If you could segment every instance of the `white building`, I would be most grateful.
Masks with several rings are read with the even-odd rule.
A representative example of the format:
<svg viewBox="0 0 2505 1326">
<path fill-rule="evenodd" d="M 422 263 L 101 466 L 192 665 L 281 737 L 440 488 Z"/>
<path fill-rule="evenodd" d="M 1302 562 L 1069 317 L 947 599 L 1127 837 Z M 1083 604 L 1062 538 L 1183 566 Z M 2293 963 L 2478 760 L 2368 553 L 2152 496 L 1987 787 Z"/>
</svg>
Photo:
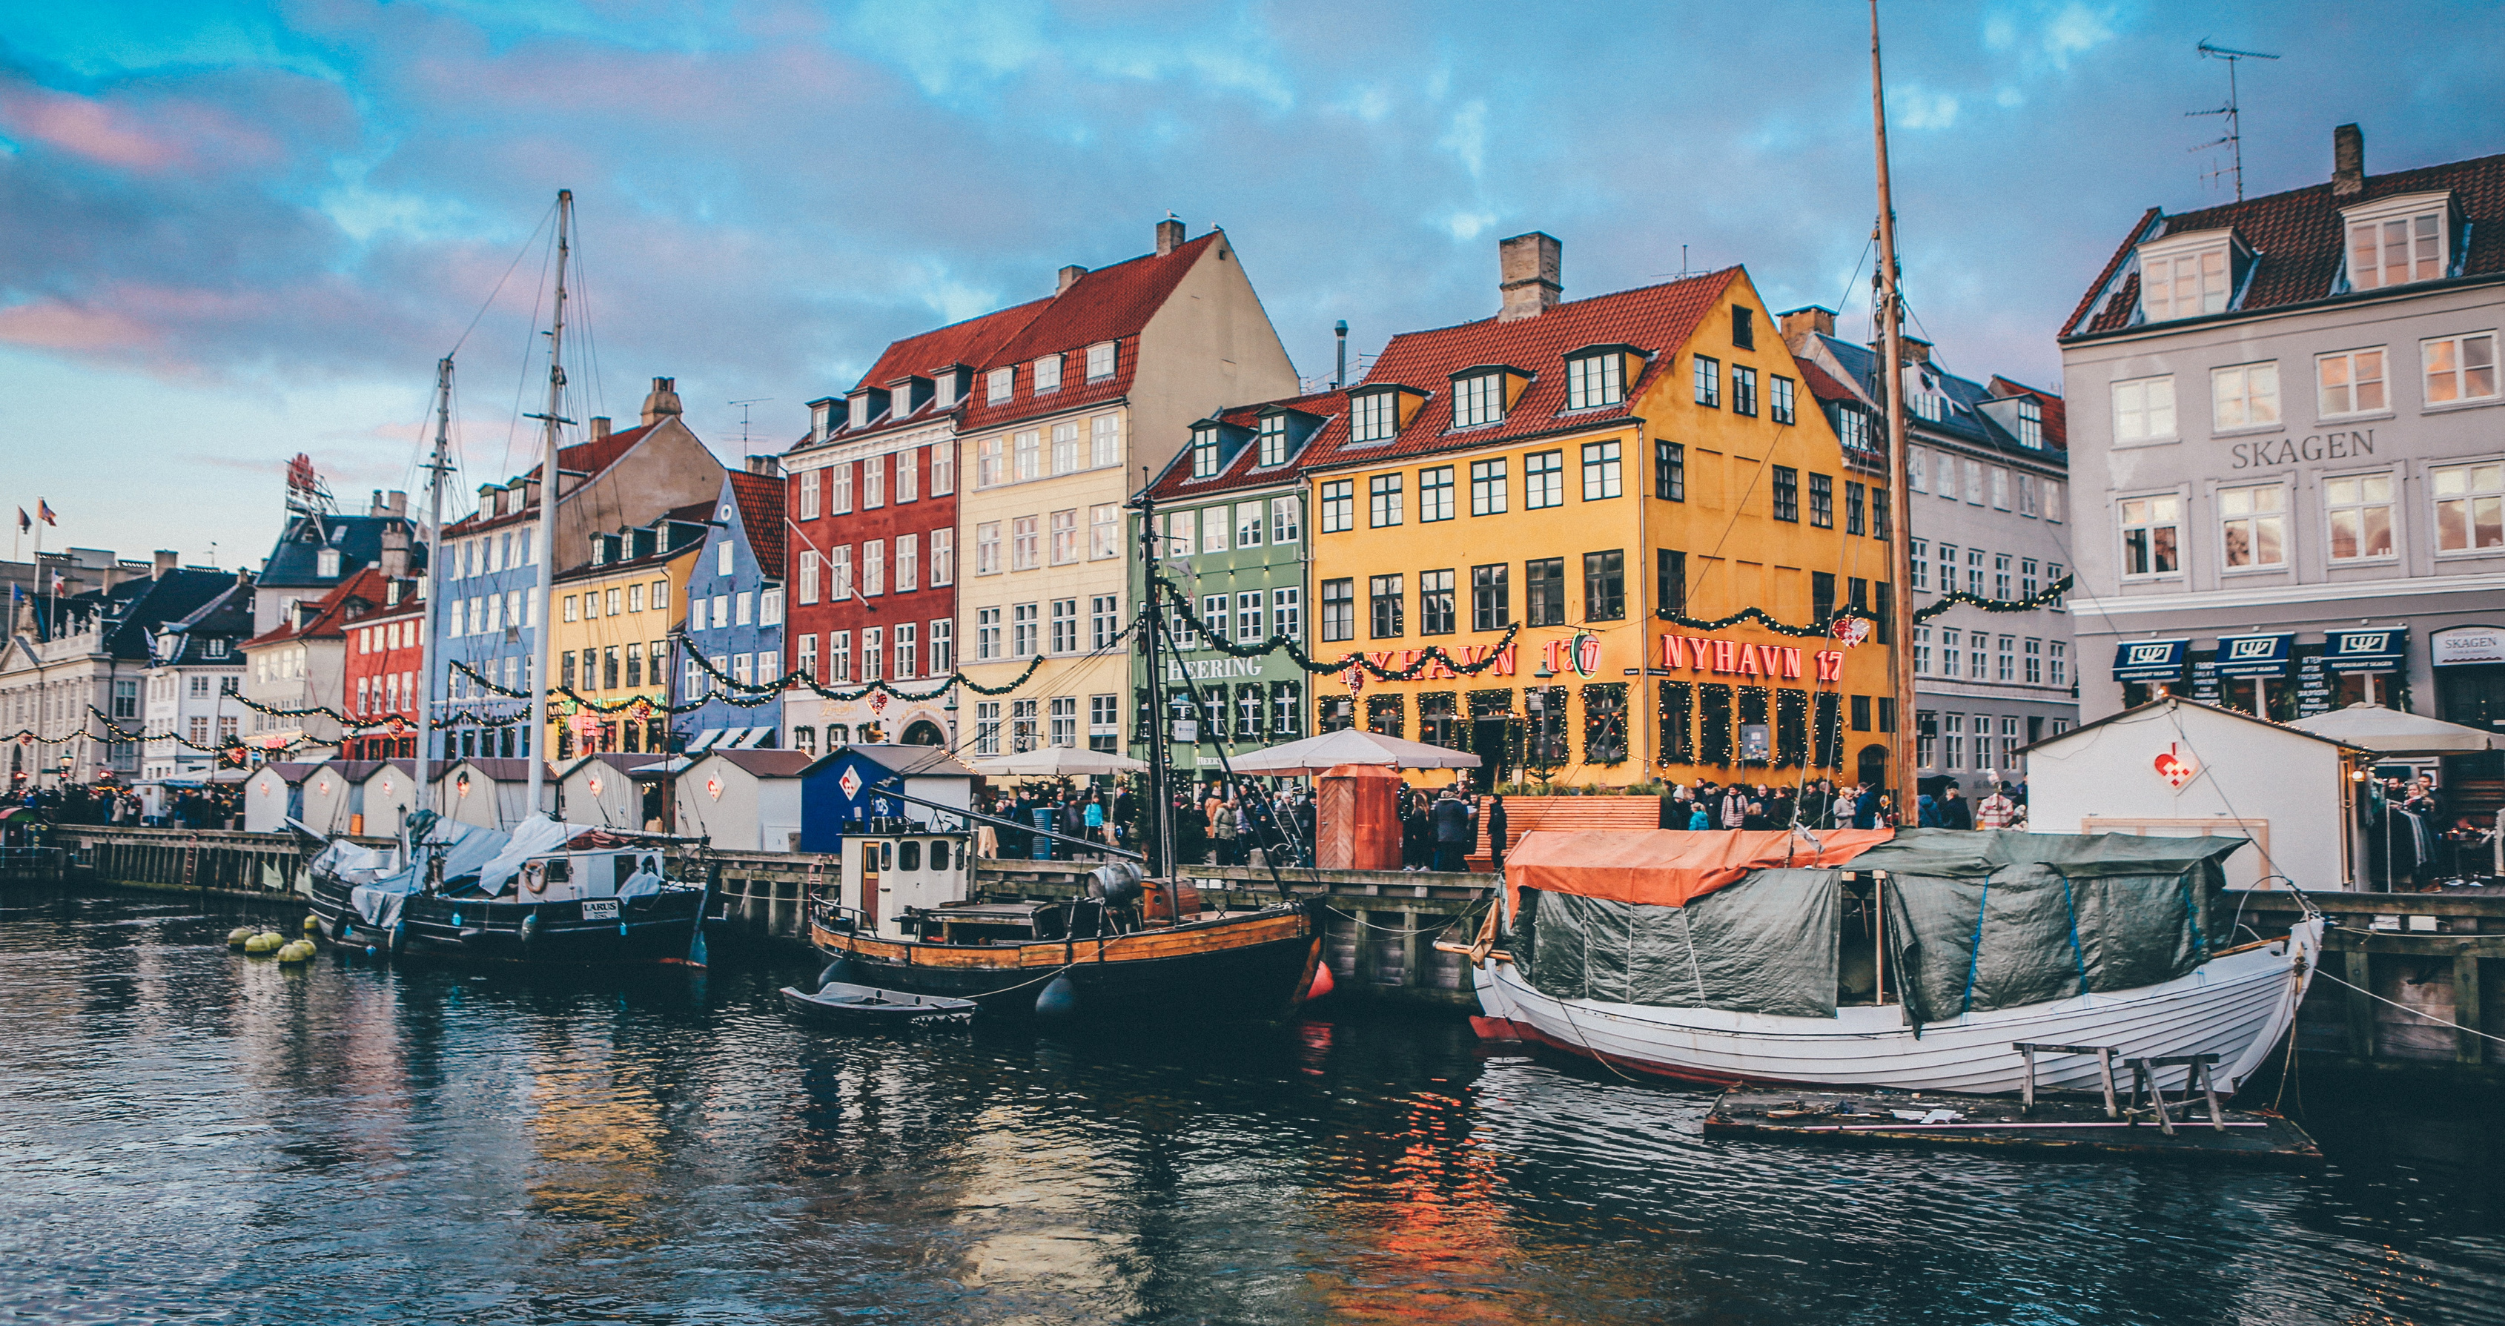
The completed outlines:
<svg viewBox="0 0 2505 1326">
<path fill-rule="evenodd" d="M 42 779 L 91 783 L 108 776 L 127 784 L 141 776 L 141 748 L 146 735 L 143 691 L 151 663 L 150 636 L 169 623 L 187 618 L 237 583 L 232 573 L 176 566 L 177 553 L 159 550 L 152 567 L 103 558 L 98 588 L 77 594 L 40 594 L 18 604 L 0 651 L 0 731 L 29 733 L 29 740 L 8 743 L 9 790 L 17 792 Z"/>
<path fill-rule="evenodd" d="M 239 646 L 250 633 L 253 586 L 240 576 L 227 590 L 182 619 L 170 622 L 150 636 L 149 664 L 142 690 L 146 738 L 142 745 L 140 777 L 144 796 L 168 783 L 203 783 L 214 771 L 217 746 L 240 737 L 246 712 L 238 701 L 245 662 Z M 151 805 L 151 813 L 161 813 L 161 806 Z"/>
</svg>

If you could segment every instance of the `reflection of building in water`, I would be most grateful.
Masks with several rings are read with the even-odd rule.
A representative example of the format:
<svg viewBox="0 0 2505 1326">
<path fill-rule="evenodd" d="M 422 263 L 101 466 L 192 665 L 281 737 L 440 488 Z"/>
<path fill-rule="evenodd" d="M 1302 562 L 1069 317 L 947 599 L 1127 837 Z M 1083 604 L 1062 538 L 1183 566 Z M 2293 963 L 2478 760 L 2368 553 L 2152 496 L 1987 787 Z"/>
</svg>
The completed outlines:
<svg viewBox="0 0 2505 1326">
<path fill-rule="evenodd" d="M 1048 1120 L 1020 1107 L 998 1106 L 982 1111 L 969 1138 L 968 1167 L 955 1218 L 970 1236 L 957 1273 L 965 1286 L 1060 1304 L 1054 1314 L 1080 1303 L 1099 1321 L 1129 1317 L 1143 1310 L 1141 1279 L 1150 1271 L 1136 1235 L 1108 1227 L 1101 1217 L 1110 1210 L 1131 1204 L 1121 1190 L 1135 1165 L 1112 1151 L 1128 1139 L 1090 1133 L 1083 1119 Z"/>
<path fill-rule="evenodd" d="M 532 1113 L 525 1127 L 535 1150 L 525 1185 L 534 1209 L 540 1213 L 595 1222 L 619 1231 L 640 1221 L 663 1194 L 659 1171 L 664 1159 L 665 1123 L 654 1077 L 659 1065 L 621 1053 L 606 1040 L 551 1047 L 532 1057 L 530 1065 Z M 644 1231 L 617 1244 L 622 1250 L 660 1237 Z"/>
</svg>

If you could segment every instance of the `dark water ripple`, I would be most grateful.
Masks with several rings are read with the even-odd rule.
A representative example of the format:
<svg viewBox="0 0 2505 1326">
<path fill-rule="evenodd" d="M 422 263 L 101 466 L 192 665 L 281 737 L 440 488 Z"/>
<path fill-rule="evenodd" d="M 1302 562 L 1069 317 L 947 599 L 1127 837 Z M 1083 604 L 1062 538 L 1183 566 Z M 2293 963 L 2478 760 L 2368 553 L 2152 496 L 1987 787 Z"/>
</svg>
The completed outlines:
<svg viewBox="0 0 2505 1326">
<path fill-rule="evenodd" d="M 298 970 L 229 953 L 221 918 L 144 897 L 13 896 L 0 914 L 0 1319 L 76 1322 L 1273 1322 L 2122 1323 L 2505 1322 L 2505 1156 L 2495 1112 L 2412 1099 L 2311 1100 L 2310 1120 L 2338 1163 L 2308 1176 L 1705 1143 L 1696 1132 L 1706 1099 L 1513 1056 L 1483 1056 L 1451 1021 L 1346 1016 L 1265 1035 L 1074 1041 L 989 1031 L 890 1043 L 819 1035 L 788 1023 L 773 995 L 791 969 L 553 979 L 324 959 Z"/>
</svg>

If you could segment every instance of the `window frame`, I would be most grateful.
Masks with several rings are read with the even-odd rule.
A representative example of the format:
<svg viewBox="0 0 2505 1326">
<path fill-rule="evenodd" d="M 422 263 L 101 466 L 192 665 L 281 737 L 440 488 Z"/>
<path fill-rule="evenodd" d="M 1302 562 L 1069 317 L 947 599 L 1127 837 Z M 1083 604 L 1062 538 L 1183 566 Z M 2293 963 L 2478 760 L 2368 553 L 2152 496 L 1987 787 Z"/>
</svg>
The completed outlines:
<svg viewBox="0 0 2505 1326">
<path fill-rule="evenodd" d="M 2185 502 L 2179 489 L 2119 496 L 2115 500 L 2115 528 L 2118 540 L 2118 568 L 2122 582 L 2134 583 L 2182 578 L 2186 573 L 2183 556 L 2182 528 Z M 2148 531 L 2151 536 L 2146 546 L 2146 561 L 2153 566 L 2157 552 L 2154 532 L 2161 529 L 2172 531 L 2167 552 L 2174 562 L 2169 568 L 2132 571 L 2132 535 L 2135 530 Z M 2133 503 L 2171 503 L 2173 508 L 2167 519 L 2130 520 L 2130 510 Z"/>
<path fill-rule="evenodd" d="M 2493 556 L 2505 551 L 2505 542 L 2481 547 L 2478 542 L 2481 506 L 2484 501 L 2505 521 L 2505 461 L 2494 457 L 2427 467 L 2426 489 L 2430 506 L 2433 554 L 2441 560 Z M 2467 505 L 2469 546 L 2458 548 L 2445 548 L 2444 506 L 2457 501 Z M 2447 497 L 2438 491 L 2443 476 L 2457 471 L 2470 476 L 2458 497 Z M 2500 484 L 2494 488 L 2472 486 L 2482 470 L 2497 470 Z"/>
<path fill-rule="evenodd" d="M 1579 453 L 1582 484 L 1582 502 L 1611 500 L 1623 495 L 1623 444 L 1621 439 L 1604 439 L 1581 444 Z"/>
<path fill-rule="evenodd" d="M 1368 611 L 1369 639 L 1376 640 L 1404 638 L 1406 622 L 1405 576 L 1399 573 L 1369 576 Z"/>
<path fill-rule="evenodd" d="M 1772 519 L 1789 523 L 1798 523 L 1800 519 L 1800 471 L 1795 467 L 1776 465 L 1772 467 L 1770 499 L 1770 513 Z"/>
<path fill-rule="evenodd" d="M 2217 533 L 2216 549 L 2221 575 L 2286 572 L 2293 565 L 2293 550 L 2290 544 L 2290 486 L 2285 480 L 2275 479 L 2253 482 L 2220 484 L 2211 494 Z M 2245 545 L 2248 559 L 2254 554 L 2262 527 L 2275 523 L 2278 542 L 2278 559 L 2270 562 L 2250 561 L 2237 565 L 2232 554 L 2234 528 L 2240 524 L 2249 524 Z M 2230 511 L 2230 495 L 2265 493 L 2276 495 L 2277 507 L 2266 509 L 2254 504 L 2241 511 Z"/>
<path fill-rule="evenodd" d="M 1509 465 L 1506 456 L 1470 462 L 1471 506 L 1470 513 L 1473 517 L 1508 513 L 1509 508 Z"/>
<path fill-rule="evenodd" d="M 1525 560 L 1525 626 L 1561 626 L 1566 624 L 1569 614 L 1564 567 L 1564 557 Z"/>
<path fill-rule="evenodd" d="M 2212 388 L 2212 432 L 2215 436 L 2277 430 L 2285 426 L 2285 414 L 2277 361 L 2273 359 L 2215 366 L 2210 369 Z M 2261 398 L 2254 388 L 2265 376 L 2268 383 L 2268 419 L 2257 419 L 2254 414 Z M 2228 421 L 2230 402 L 2243 417 L 2233 422 Z M 2241 383 L 2241 391 L 2232 397 L 2228 394 L 2231 383 Z"/>
<path fill-rule="evenodd" d="M 1459 620 L 1456 599 L 1456 573 L 1452 567 L 1418 572 L 1419 590 L 1418 635 L 1448 635 L 1457 633 Z"/>
<path fill-rule="evenodd" d="M 1340 479 L 1325 481 L 1319 487 L 1321 511 L 1319 533 L 1347 532 L 1354 528 L 1354 479 Z"/>
<path fill-rule="evenodd" d="M 2181 440 L 2180 404 L 2175 388 L 2175 374 L 2167 373 L 2111 381 L 2109 385 L 2110 431 L 2115 447 L 2172 443 Z M 2163 432 L 2153 431 L 2148 422 L 2159 408 L 2163 408 L 2166 427 Z M 2125 434 L 2124 419 L 2134 417 L 2141 420 L 2141 431 L 2135 434 Z M 2149 394 L 2161 385 L 2166 399 L 2162 407 L 2149 404 Z M 2137 405 L 2125 407 L 2126 389 L 2134 389 L 2139 399 Z M 1953 485 L 1942 485 L 1943 492 Z"/>
<path fill-rule="evenodd" d="M 1625 621 L 1627 604 L 1624 549 L 1611 549 L 1583 554 L 1584 606 L 1582 621 Z"/>
<path fill-rule="evenodd" d="M 1368 512 L 1370 529 L 1395 528 L 1403 525 L 1405 514 L 1405 472 L 1396 471 L 1368 476 Z"/>
<path fill-rule="evenodd" d="M 1419 472 L 1419 524 L 1449 521 L 1455 518 L 1454 486 L 1455 466 L 1449 465 L 1422 468 Z"/>
<path fill-rule="evenodd" d="M 1795 380 L 1787 376 L 1769 374 L 1769 418 L 1778 425 L 1793 425 L 1797 421 Z"/>
<path fill-rule="evenodd" d="M 1503 631 L 1510 622 L 1510 562 L 1473 565 L 1471 582 L 1472 630 L 1478 632 Z"/>
<path fill-rule="evenodd" d="M 1567 383 L 1567 411 L 1603 408 L 1623 404 L 1625 399 L 1625 376 L 1623 352 L 1614 349 L 1574 355 L 1566 357 Z"/>
<path fill-rule="evenodd" d="M 1525 511 L 1563 506 L 1562 469 L 1562 448 L 1526 454 L 1524 458 Z M 1547 501 L 1534 500 L 1546 495 Z"/>
<path fill-rule="evenodd" d="M 1737 416 L 1754 418 L 1758 415 L 1757 369 L 1753 366 L 1734 363 L 1730 371 L 1730 410 Z"/>
<path fill-rule="evenodd" d="M 2419 377 L 2422 411 L 2435 412 L 2489 405 L 2505 399 L 2505 367 L 2499 363 L 2499 333 L 2494 329 L 2420 339 L 2421 369 Z M 2435 386 L 2439 372 L 2449 373 L 2458 385 L 2478 369 L 2462 364 L 2463 352 L 2470 342 L 2486 341 L 2488 391 L 2479 395 L 2454 394 L 2450 399 L 2436 399 Z M 2437 346 L 2453 346 L 2454 368 L 2440 371 L 2434 365 L 2432 351 Z"/>
<path fill-rule="evenodd" d="M 1451 380 L 1453 395 L 1453 417 L 1451 427 L 1455 431 L 1500 425 L 1505 421 L 1507 413 L 1505 383 L 1508 375 L 1500 369 L 1456 374 Z"/>
<path fill-rule="evenodd" d="M 1655 439 L 1655 497 L 1659 500 L 1682 502 L 1686 500 L 1685 444 L 1664 439 Z"/>
<path fill-rule="evenodd" d="M 2399 558 L 2400 528 L 2396 517 L 2403 480 L 2392 466 L 2376 469 L 2318 476 L 2317 484 L 2322 496 L 2326 564 L 2333 567 L 2394 562 Z M 2358 553 L 2345 557 L 2339 556 L 2339 515 L 2344 512 L 2359 513 L 2359 522 L 2351 537 L 2356 546 L 2363 547 L 2368 541 L 2363 514 L 2378 509 L 2383 512 L 2385 551 L 2378 553 Z M 2355 501 L 2335 501 L 2333 485 L 2353 481 L 2360 487 Z M 2366 498 L 2365 483 L 2380 478 L 2387 484 L 2385 496 L 2379 501 Z"/>
</svg>

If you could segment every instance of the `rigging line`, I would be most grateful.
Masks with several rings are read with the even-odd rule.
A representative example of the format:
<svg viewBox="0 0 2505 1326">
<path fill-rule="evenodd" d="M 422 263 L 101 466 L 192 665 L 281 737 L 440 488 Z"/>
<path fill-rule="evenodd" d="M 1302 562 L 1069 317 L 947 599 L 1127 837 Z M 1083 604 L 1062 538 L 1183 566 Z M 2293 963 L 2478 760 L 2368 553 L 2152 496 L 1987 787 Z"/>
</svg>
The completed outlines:
<svg viewBox="0 0 2505 1326">
<path fill-rule="evenodd" d="M 2372 999 L 2457 1032 L 2467 1032 L 2482 1039 L 2505 1045 L 2505 1037 L 2500 1037 L 2444 1019 L 2374 993 L 2331 974 L 2324 965 L 2317 963 L 2313 974 L 2316 979 L 2327 980 Z"/>
<path fill-rule="evenodd" d="M 455 356 L 487 312 L 518 265 L 537 241 L 541 230 L 545 229 L 555 214 L 556 207 L 553 201 L 518 249 L 514 258 L 464 330 L 444 356 L 449 359 Z"/>
<path fill-rule="evenodd" d="M 514 402 L 508 424 L 508 432 L 497 469 L 509 475 L 534 364 L 538 362 L 539 319 L 546 302 L 549 286 L 549 276 L 555 253 L 555 237 L 552 233 L 545 247 L 531 315 L 525 329 L 525 352 L 521 357 Z"/>
</svg>

